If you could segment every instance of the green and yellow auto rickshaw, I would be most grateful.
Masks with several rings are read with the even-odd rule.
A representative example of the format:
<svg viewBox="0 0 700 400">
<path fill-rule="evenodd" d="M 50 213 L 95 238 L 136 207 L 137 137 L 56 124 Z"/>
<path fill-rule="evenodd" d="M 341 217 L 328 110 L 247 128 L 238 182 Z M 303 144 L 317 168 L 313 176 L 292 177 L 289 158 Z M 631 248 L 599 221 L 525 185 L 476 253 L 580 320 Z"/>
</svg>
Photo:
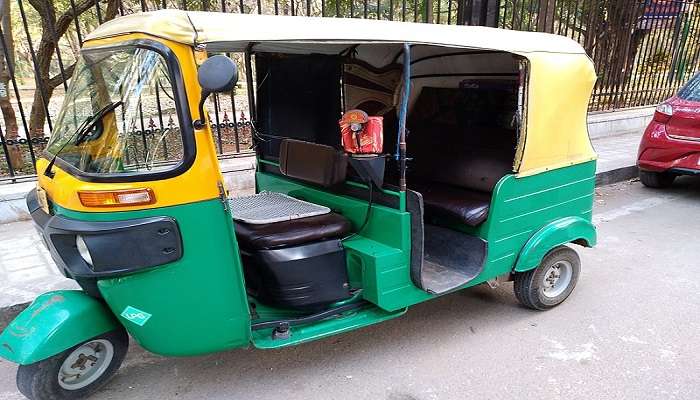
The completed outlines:
<svg viewBox="0 0 700 400">
<path fill-rule="evenodd" d="M 545 311 L 568 298 L 579 277 L 580 259 L 569 245 L 594 246 L 597 237 L 591 221 L 596 156 L 587 136 L 586 109 L 596 76 L 591 62 L 579 44 L 560 36 L 485 28 L 339 19 L 225 14 L 168 10 L 124 16 L 99 27 L 86 41 L 48 147 L 37 164 L 38 186 L 27 197 L 28 208 L 59 269 L 83 289 L 43 293 L 0 334 L 0 356 L 18 364 L 18 390 L 31 399 L 73 399 L 94 392 L 118 369 L 127 351 L 129 336 L 150 352 L 170 356 L 189 356 L 249 346 L 268 349 L 303 343 L 399 317 L 412 305 L 482 283 L 514 280 L 515 297 L 526 307 Z M 231 198 L 221 172 L 205 100 L 213 94 L 232 94 L 236 89 L 239 67 L 227 54 L 241 60 L 246 78 L 237 95 L 247 94 L 257 163 L 255 195 Z M 148 118 L 166 118 L 162 128 L 149 127 Z"/>
</svg>

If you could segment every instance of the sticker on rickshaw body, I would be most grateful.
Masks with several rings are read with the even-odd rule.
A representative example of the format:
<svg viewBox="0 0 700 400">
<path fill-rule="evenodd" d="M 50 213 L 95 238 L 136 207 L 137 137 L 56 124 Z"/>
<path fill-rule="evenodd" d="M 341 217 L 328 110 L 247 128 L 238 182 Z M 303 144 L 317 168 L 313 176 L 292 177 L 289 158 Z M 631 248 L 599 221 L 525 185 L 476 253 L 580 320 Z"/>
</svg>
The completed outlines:
<svg viewBox="0 0 700 400">
<path fill-rule="evenodd" d="M 144 326 L 151 317 L 153 315 L 144 311 L 143 311 L 131 306 L 127 306 L 120 315 L 124 318 L 133 323 L 139 326 Z"/>
</svg>

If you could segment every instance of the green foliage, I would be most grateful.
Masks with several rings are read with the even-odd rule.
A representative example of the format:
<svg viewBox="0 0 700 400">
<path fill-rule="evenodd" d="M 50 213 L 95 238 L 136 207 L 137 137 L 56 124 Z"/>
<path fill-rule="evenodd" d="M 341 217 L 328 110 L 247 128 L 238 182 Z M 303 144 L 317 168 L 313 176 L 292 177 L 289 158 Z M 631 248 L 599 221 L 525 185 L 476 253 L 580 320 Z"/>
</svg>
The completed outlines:
<svg viewBox="0 0 700 400">
<path fill-rule="evenodd" d="M 649 72 L 658 72 L 665 68 L 669 63 L 671 59 L 671 55 L 664 49 L 657 49 L 645 59 L 643 65 L 645 69 Z"/>
</svg>

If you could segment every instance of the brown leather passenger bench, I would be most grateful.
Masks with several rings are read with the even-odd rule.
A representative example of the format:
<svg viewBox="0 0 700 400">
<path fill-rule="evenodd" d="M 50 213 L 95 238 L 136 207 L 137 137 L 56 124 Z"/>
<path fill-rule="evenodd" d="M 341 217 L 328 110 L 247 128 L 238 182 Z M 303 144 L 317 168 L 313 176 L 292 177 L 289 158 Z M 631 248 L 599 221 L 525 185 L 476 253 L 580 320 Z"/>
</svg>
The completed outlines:
<svg viewBox="0 0 700 400">
<path fill-rule="evenodd" d="M 509 81 L 479 81 L 471 79 L 467 87 L 440 88 L 423 87 L 417 97 L 407 125 L 410 131 L 408 146 L 409 157 L 413 159 L 410 165 L 408 184 L 411 189 L 421 193 L 423 197 L 425 221 L 429 223 L 446 224 L 464 224 L 475 227 L 487 220 L 493 190 L 498 181 L 507 174 L 511 174 L 516 144 L 516 131 L 509 121 L 512 120 L 517 84 Z"/>
<path fill-rule="evenodd" d="M 426 220 L 437 219 L 445 222 L 460 223 L 475 227 L 484 222 L 487 218 L 493 189 L 499 179 L 511 171 L 511 161 L 498 154 L 491 154 L 484 151 L 477 153 L 465 152 L 458 158 L 452 158 L 444 157 L 440 160 L 434 160 L 430 163 L 431 168 L 422 169 L 415 172 L 414 177 L 410 185 L 412 189 L 422 193 Z"/>
<path fill-rule="evenodd" d="M 491 197 L 490 193 L 467 190 L 454 186 L 432 183 L 420 182 L 413 185 L 413 189 L 421 193 L 423 196 L 425 217 L 429 219 L 437 219 L 445 221 L 460 222 L 472 226 L 477 226 L 487 219 Z"/>
</svg>

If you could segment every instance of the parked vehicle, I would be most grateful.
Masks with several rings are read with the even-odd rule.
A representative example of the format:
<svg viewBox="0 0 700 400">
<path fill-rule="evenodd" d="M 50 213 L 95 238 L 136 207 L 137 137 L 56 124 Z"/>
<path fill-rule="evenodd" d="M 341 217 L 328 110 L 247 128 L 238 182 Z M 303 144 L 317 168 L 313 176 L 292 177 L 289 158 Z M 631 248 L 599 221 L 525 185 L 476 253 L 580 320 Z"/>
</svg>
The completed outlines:
<svg viewBox="0 0 700 400">
<path fill-rule="evenodd" d="M 97 390 L 119 367 L 127 351 L 129 335 L 148 351 L 167 356 L 188 356 L 251 346 L 266 349 L 295 345 L 399 317 L 412 305 L 482 283 L 514 280 L 515 297 L 528 308 L 546 311 L 569 297 L 579 277 L 580 259 L 568 244 L 594 246 L 597 234 L 591 222 L 596 157 L 586 131 L 587 104 L 596 78 L 591 61 L 578 43 L 560 36 L 482 28 L 338 19 L 225 14 L 167 10 L 127 16 L 104 24 L 87 38 L 46 153 L 37 163 L 38 187 L 27 197 L 28 208 L 59 269 L 83 288 L 41 294 L 0 336 L 0 356 L 20 365 L 17 376 L 19 390 L 30 399 L 77 398 Z M 224 54 L 242 52 L 258 159 L 257 195 L 229 200 L 219 167 L 204 102 L 210 95 L 234 90 L 240 68 Z M 143 120 L 152 111 L 175 114 L 177 122 L 167 129 L 146 130 Z"/>
<path fill-rule="evenodd" d="M 678 175 L 700 175 L 700 73 L 698 73 L 674 96 L 660 104 L 657 108 L 653 118 L 642 137 L 638 153 L 638 164 L 640 171 L 640 180 L 646 187 L 661 188 L 670 186 Z"/>
</svg>

